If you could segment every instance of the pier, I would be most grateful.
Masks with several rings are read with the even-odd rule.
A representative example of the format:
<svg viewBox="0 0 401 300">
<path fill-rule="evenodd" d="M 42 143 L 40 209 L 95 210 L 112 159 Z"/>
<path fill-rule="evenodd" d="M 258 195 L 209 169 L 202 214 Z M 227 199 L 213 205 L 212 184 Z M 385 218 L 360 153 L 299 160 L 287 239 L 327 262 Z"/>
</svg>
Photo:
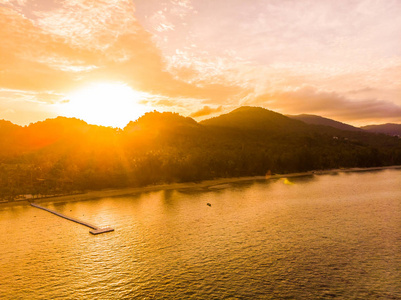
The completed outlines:
<svg viewBox="0 0 401 300">
<path fill-rule="evenodd" d="M 88 227 L 92 229 L 92 230 L 88 231 L 92 234 L 95 235 L 108 232 L 114 231 L 114 229 L 110 227 L 102 228 L 99 227 L 80 220 L 70 217 L 47 208 L 46 208 L 34 203 L 31 203 L 31 206 L 44 210 L 63 218 L 77 223 Z"/>
</svg>

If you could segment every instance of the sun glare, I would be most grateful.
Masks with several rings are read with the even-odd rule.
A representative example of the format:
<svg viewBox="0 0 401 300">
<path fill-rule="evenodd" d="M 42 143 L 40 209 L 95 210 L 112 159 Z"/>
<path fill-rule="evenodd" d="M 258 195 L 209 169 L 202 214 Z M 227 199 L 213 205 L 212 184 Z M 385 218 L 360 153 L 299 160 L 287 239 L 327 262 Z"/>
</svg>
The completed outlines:
<svg viewBox="0 0 401 300">
<path fill-rule="evenodd" d="M 123 128 L 129 121 L 133 121 L 145 113 L 154 109 L 138 102 L 148 97 L 146 93 L 135 91 L 128 86 L 120 83 L 98 83 L 92 84 L 68 94 L 66 99 L 66 103 L 60 107 L 61 113 L 69 117 L 75 117 L 83 120 L 91 124 Z"/>
</svg>

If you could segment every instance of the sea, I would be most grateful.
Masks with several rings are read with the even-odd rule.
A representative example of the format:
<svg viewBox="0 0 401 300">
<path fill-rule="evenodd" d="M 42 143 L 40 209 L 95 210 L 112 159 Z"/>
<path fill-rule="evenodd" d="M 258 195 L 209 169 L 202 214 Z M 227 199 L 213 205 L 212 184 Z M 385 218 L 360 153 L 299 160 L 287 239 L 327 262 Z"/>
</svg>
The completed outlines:
<svg viewBox="0 0 401 300">
<path fill-rule="evenodd" d="M 115 197 L 107 197 L 84 201 L 60 203 L 49 201 L 40 205 L 100 227 L 113 227 L 115 231 L 97 235 L 89 234 L 89 228 L 28 205 L 0 206 L 0 299 L 401 299 L 401 169 L 388 169 L 377 171 L 353 172 L 338 172 L 330 174 L 246 181 L 216 185 L 155 191 Z"/>
</svg>

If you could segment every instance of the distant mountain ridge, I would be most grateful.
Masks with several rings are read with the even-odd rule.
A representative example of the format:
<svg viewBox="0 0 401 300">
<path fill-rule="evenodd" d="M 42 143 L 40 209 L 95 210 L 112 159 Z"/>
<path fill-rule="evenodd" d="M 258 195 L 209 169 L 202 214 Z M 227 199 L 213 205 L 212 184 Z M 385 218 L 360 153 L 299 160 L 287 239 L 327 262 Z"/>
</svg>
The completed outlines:
<svg viewBox="0 0 401 300">
<path fill-rule="evenodd" d="M 355 127 L 351 125 L 347 124 L 327 118 L 316 115 L 305 114 L 301 114 L 299 115 L 288 115 L 288 117 L 304 122 L 308 124 L 319 125 L 328 126 L 342 130 L 353 131 L 361 131 L 362 129 Z"/>
<path fill-rule="evenodd" d="M 361 127 L 364 130 L 370 132 L 387 134 L 388 135 L 397 136 L 401 136 L 401 124 L 387 123 L 388 124 L 374 125 L 369 125 Z"/>
</svg>

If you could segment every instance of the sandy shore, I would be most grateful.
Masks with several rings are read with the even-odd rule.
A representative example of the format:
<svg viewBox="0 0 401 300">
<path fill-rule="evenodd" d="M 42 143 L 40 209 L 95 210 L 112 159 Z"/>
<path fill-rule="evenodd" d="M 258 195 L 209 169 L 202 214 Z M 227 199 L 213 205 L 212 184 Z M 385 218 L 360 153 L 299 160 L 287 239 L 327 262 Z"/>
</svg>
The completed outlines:
<svg viewBox="0 0 401 300">
<path fill-rule="evenodd" d="M 296 177 L 329 174 L 333 174 L 341 172 L 358 172 L 391 169 L 401 169 L 401 166 L 388 166 L 384 167 L 360 168 L 337 169 L 327 170 L 312 171 L 300 173 L 282 174 L 278 174 L 263 176 L 240 177 L 234 178 L 223 178 L 198 182 L 177 183 L 171 184 L 165 184 L 134 188 L 112 189 L 89 191 L 84 193 L 61 196 L 32 199 L 28 201 L 22 201 L 6 202 L 0 203 L 0 207 L 16 206 L 23 205 L 29 205 L 31 201 L 36 203 L 57 202 L 65 202 L 90 200 L 108 197 L 124 196 L 146 192 L 163 190 L 200 189 L 218 189 L 228 187 L 230 183 L 260 180 L 268 180 L 275 179 Z"/>
</svg>

